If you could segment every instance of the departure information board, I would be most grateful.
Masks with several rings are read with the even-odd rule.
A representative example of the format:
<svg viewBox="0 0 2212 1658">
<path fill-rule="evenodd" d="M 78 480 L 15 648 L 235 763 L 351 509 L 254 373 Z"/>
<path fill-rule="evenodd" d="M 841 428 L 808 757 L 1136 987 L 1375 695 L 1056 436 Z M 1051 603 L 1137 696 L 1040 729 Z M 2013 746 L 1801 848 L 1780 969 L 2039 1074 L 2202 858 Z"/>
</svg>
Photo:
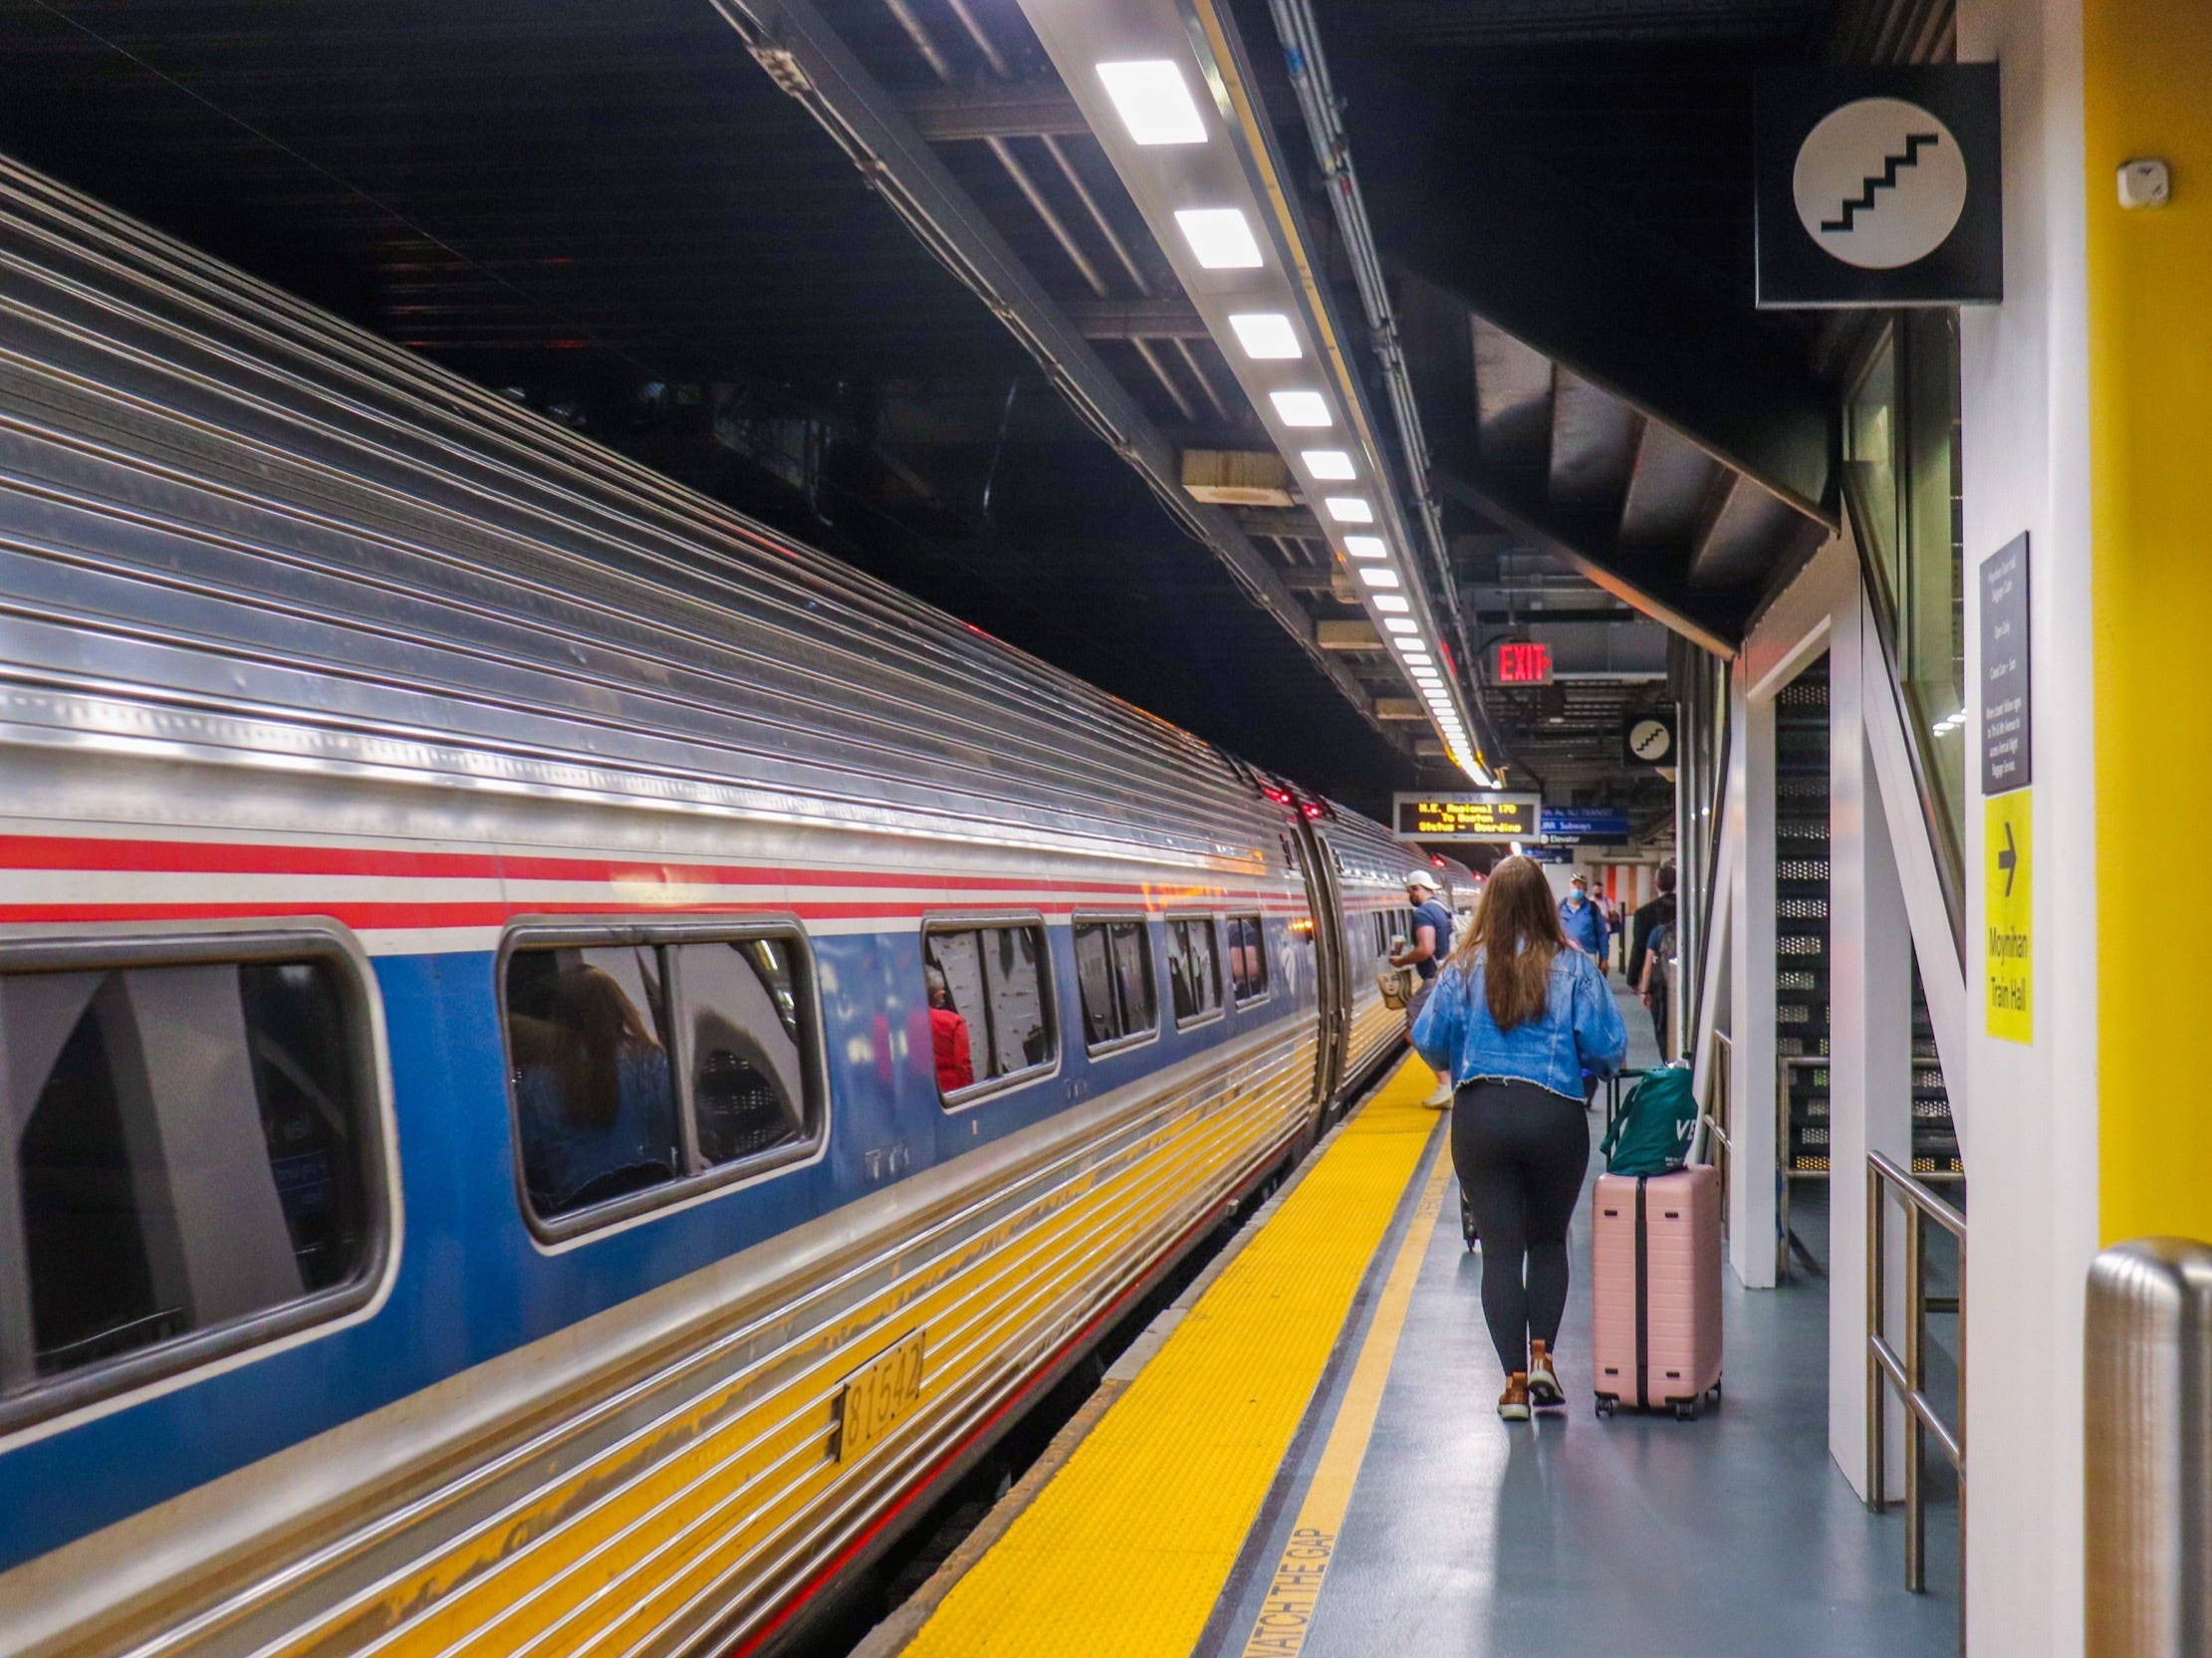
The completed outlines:
<svg viewBox="0 0 2212 1658">
<path fill-rule="evenodd" d="M 1394 797 L 1395 829 L 1400 838 L 1445 841 L 1504 841 L 1537 839 L 1539 832 L 1540 796 L 1490 792 L 1420 795 L 1401 794 Z"/>
</svg>

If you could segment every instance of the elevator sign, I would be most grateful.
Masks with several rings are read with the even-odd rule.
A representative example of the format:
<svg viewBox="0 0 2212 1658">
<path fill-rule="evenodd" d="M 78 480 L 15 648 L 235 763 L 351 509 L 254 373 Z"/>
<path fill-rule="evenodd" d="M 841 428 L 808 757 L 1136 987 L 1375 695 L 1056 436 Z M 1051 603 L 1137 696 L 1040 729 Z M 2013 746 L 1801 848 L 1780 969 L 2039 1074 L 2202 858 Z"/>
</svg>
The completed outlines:
<svg viewBox="0 0 2212 1658">
<path fill-rule="evenodd" d="M 1533 840 L 1539 836 L 1540 796 L 1490 792 L 1394 796 L 1395 829 L 1400 838 L 1448 841 L 1500 841 Z"/>
</svg>

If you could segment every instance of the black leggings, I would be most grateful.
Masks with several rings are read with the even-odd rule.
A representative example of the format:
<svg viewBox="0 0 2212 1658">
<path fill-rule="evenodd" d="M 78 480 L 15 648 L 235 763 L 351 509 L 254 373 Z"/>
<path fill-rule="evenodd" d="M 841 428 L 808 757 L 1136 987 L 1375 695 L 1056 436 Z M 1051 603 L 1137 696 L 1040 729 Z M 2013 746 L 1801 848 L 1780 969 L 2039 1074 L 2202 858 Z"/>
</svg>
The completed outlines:
<svg viewBox="0 0 2212 1658">
<path fill-rule="evenodd" d="M 1527 1370 L 1531 1338 L 1556 1345 L 1569 1286 L 1568 1231 L 1589 1163 L 1589 1131 L 1583 1103 L 1528 1082 L 1479 1080 L 1457 1090 L 1452 1123 L 1452 1155 L 1457 1176 L 1470 1204 L 1483 1255 L 1482 1299 L 1486 1321 L 1506 1372 Z"/>
</svg>

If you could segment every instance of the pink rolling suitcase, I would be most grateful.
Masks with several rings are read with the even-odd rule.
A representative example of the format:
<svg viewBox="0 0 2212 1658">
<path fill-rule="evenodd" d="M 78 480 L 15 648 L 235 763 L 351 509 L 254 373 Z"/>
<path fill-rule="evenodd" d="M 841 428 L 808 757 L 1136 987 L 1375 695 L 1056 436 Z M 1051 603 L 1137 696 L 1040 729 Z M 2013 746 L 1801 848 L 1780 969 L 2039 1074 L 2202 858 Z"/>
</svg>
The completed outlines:
<svg viewBox="0 0 2212 1658">
<path fill-rule="evenodd" d="M 1605 1417 L 1621 1404 L 1650 1408 L 1672 1407 L 1679 1419 L 1694 1419 L 1707 1398 L 1720 1395 L 1722 1356 L 1720 1179 L 1712 1166 L 1696 1166 L 1656 1178 L 1601 1175 L 1597 1184 L 1593 1276 L 1595 1388 L 1598 1414 Z"/>
</svg>

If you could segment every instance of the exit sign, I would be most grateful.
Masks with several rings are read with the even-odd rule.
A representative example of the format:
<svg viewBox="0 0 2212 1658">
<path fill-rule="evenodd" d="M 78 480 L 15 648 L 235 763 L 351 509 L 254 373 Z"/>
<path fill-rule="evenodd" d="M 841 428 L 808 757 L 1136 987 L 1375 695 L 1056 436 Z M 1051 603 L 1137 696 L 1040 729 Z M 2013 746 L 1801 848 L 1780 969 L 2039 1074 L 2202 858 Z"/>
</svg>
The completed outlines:
<svg viewBox="0 0 2212 1658">
<path fill-rule="evenodd" d="M 1541 685 L 1552 683 L 1554 677 L 1552 651 L 1549 644 L 1523 641 L 1505 641 L 1498 645 L 1496 682 L 1500 684 Z"/>
</svg>

